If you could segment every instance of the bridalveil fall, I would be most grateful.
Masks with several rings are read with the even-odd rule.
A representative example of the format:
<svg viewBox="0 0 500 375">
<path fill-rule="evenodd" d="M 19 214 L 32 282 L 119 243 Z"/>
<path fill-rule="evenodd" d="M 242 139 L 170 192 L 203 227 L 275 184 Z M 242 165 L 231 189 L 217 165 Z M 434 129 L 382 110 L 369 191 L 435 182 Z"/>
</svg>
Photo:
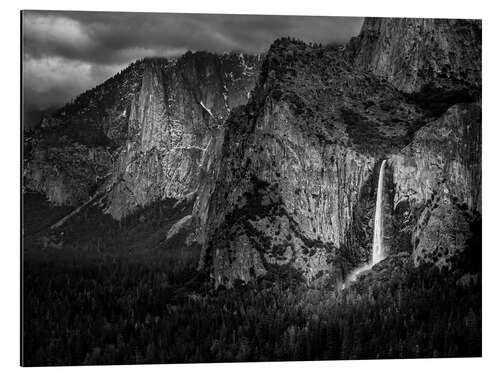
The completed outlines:
<svg viewBox="0 0 500 375">
<path fill-rule="evenodd" d="M 371 261 L 355 269 L 347 278 L 348 281 L 355 281 L 360 273 L 364 272 L 372 268 L 372 266 L 376 264 L 385 258 L 385 255 L 383 241 L 384 231 L 383 208 L 384 186 L 384 177 L 386 160 L 383 160 L 380 168 L 378 182 L 376 201 L 376 209 L 374 219 L 374 226 Z M 342 287 L 346 287 L 344 283 Z"/>
<path fill-rule="evenodd" d="M 372 251 L 372 257 L 371 264 L 372 266 L 380 261 L 385 258 L 384 250 L 383 245 L 383 227 L 384 223 L 383 216 L 383 199 L 384 179 L 384 175 L 386 160 L 384 160 L 381 165 L 379 174 L 377 194 L 376 207 L 374 222 L 374 229 Z"/>
</svg>

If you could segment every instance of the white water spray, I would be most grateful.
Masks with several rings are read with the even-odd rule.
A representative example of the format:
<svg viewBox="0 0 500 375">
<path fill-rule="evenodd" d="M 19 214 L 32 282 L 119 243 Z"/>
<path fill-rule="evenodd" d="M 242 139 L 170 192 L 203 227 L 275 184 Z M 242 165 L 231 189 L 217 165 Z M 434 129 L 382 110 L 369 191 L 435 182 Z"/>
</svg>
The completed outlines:
<svg viewBox="0 0 500 375">
<path fill-rule="evenodd" d="M 383 209 L 384 177 L 386 160 L 383 160 L 380 168 L 379 175 L 377 192 L 376 203 L 376 208 L 374 222 L 374 229 L 372 249 L 372 257 L 370 262 L 355 269 L 347 278 L 348 283 L 356 280 L 359 274 L 371 269 L 376 264 L 385 258 L 385 254 L 383 246 Z M 341 287 L 345 289 L 345 282 Z"/>
<path fill-rule="evenodd" d="M 372 253 L 372 259 L 371 264 L 372 266 L 385 258 L 383 246 L 383 201 L 384 179 L 384 175 L 386 160 L 383 160 L 381 165 L 379 174 L 377 195 L 375 217 L 373 240 Z"/>
</svg>

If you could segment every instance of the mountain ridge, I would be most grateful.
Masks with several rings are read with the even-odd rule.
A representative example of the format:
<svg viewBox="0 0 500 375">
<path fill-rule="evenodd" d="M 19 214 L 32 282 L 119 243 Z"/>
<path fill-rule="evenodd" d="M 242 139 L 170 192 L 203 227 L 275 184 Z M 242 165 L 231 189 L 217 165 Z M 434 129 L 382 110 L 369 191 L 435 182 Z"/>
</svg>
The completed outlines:
<svg viewBox="0 0 500 375">
<path fill-rule="evenodd" d="M 123 178 L 124 164 L 133 164 L 133 160 L 147 162 L 148 155 L 160 146 L 164 149 L 191 146 L 201 149 L 208 140 L 202 138 L 210 129 L 203 129 L 203 122 L 209 127 L 218 127 L 231 107 L 245 99 L 252 85 L 254 74 L 260 57 L 241 54 L 216 55 L 208 52 L 188 53 L 176 60 L 159 58 L 139 60 L 104 83 L 78 97 L 51 116 L 43 120 L 40 128 L 29 138 L 35 145 L 25 145 L 25 179 L 27 187 L 33 190 L 44 192 L 53 203 L 76 205 L 88 199 L 94 190 L 103 183 L 117 185 L 112 192 L 113 197 L 108 203 L 108 210 L 117 218 L 157 197 L 172 197 L 179 196 L 174 191 L 159 186 L 149 199 L 133 202 L 121 212 L 120 206 L 125 192 L 142 181 L 133 181 L 126 186 L 120 182 Z M 184 124 L 195 131 L 192 146 L 189 140 L 176 137 Z M 97 159 L 102 160 L 99 170 L 91 167 Z M 168 121 L 170 134 L 160 132 Z M 196 164 L 201 155 L 193 155 L 192 160 Z M 211 107 L 218 119 L 214 119 L 207 106 Z M 199 87 L 204 85 L 208 86 L 203 93 Z M 181 186 L 195 183 L 181 181 Z M 149 101 L 147 97 L 151 92 L 153 100 Z M 138 143 L 141 147 L 129 149 Z M 112 170 L 111 180 L 107 177 Z M 157 153 L 155 157 L 164 157 Z M 161 135 L 163 139 L 155 139 Z"/>
</svg>

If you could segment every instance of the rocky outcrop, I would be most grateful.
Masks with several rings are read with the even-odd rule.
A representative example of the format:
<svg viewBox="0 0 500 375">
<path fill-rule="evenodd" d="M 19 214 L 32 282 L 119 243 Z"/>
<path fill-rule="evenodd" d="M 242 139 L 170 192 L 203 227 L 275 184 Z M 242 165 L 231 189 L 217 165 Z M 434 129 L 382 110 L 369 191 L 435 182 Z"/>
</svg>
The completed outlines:
<svg viewBox="0 0 500 375">
<path fill-rule="evenodd" d="M 367 70 L 377 75 L 385 77 L 397 88 L 407 93 L 412 94 L 432 89 L 441 89 L 437 100 L 445 100 L 446 91 L 452 91 L 456 96 L 460 93 L 467 95 L 465 91 L 473 89 L 478 90 L 481 86 L 481 48 L 482 26 L 480 20 L 432 19 L 390 18 L 367 18 L 364 23 L 360 35 L 352 40 L 350 47 L 354 56 L 353 61 L 359 69 Z M 457 101 L 458 97 L 452 98 Z"/>
<path fill-rule="evenodd" d="M 434 263 L 440 268 L 445 267 L 450 268 L 454 259 L 467 248 L 468 242 L 476 233 L 472 233 L 471 222 L 473 219 L 470 214 L 458 207 L 450 200 L 445 198 L 434 203 L 424 209 L 418 220 L 416 229 L 413 234 L 413 259 L 416 266 L 422 263 Z"/>
<path fill-rule="evenodd" d="M 452 107 L 441 117 L 422 128 L 415 134 L 414 140 L 399 153 L 390 157 L 389 162 L 393 170 L 393 179 L 395 187 L 394 204 L 395 210 L 401 211 L 402 206 L 406 217 L 401 221 L 411 223 L 406 233 L 412 238 L 415 263 L 432 260 L 441 266 L 448 266 L 451 259 L 465 249 L 467 240 L 473 236 L 470 229 L 471 223 L 481 214 L 481 107 L 477 104 L 460 104 Z"/>
<path fill-rule="evenodd" d="M 166 241 L 167 241 L 171 240 L 174 236 L 178 235 L 182 230 L 186 230 L 191 224 L 192 219 L 192 215 L 187 215 L 174 224 L 172 226 L 169 230 L 166 236 Z"/>
<path fill-rule="evenodd" d="M 208 220 L 210 199 L 216 187 L 218 181 L 221 168 L 222 151 L 222 147 L 224 143 L 225 127 L 220 127 L 212 131 L 209 143 L 203 156 L 199 173 L 199 184 L 193 209 L 193 221 L 197 229 L 195 235 L 197 240 L 200 244 L 204 244 L 208 242 L 207 224 Z"/>
<path fill-rule="evenodd" d="M 416 133 L 412 142 L 397 154 L 391 156 L 390 161 L 394 171 L 394 181 L 396 185 L 395 206 L 405 199 L 417 204 L 422 204 L 433 199 L 438 194 L 449 194 L 455 197 L 458 203 L 464 205 L 470 210 L 481 211 L 481 107 L 476 104 L 460 104 L 452 107 L 441 117 L 431 122 Z"/>
</svg>

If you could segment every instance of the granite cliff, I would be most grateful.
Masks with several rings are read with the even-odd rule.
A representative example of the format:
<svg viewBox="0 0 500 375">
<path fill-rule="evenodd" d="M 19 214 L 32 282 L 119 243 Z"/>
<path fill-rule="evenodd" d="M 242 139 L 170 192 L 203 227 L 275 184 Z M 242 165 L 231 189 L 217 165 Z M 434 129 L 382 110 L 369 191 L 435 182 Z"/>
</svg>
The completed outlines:
<svg viewBox="0 0 500 375">
<path fill-rule="evenodd" d="M 107 191 L 104 200 L 105 211 L 118 219 L 140 207 L 160 199 L 182 197 L 196 190 L 201 163 L 206 147 L 233 107 L 245 103 L 257 76 L 260 57 L 233 53 L 220 55 L 203 52 L 187 53 L 178 59 L 145 59 L 137 62 L 101 85 L 83 94 L 50 117 L 43 119 L 40 127 L 25 140 L 25 188 L 44 193 L 53 204 L 77 205 L 87 200 L 96 192 Z"/>
<path fill-rule="evenodd" d="M 477 99 L 480 95 L 481 79 L 481 21 L 449 19 L 367 18 L 364 23 L 360 35 L 352 40 L 349 46 L 353 63 L 359 68 L 384 77 L 398 89 L 425 103 L 429 110 L 444 111 L 453 103 Z"/>
</svg>

